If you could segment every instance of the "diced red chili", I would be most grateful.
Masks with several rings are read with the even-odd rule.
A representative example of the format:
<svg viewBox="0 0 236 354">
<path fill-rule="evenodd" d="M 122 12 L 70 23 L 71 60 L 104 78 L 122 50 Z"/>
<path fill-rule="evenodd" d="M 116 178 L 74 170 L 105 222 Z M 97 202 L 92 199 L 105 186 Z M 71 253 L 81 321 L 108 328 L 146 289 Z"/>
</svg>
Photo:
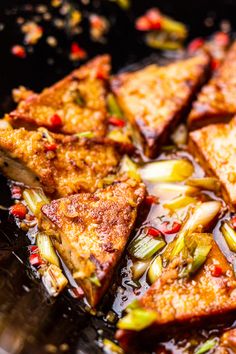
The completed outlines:
<svg viewBox="0 0 236 354">
<path fill-rule="evenodd" d="M 170 223 L 166 221 L 167 222 L 163 222 L 160 229 L 161 229 L 161 232 L 165 234 L 172 234 L 176 233 L 180 230 L 181 226 L 181 223 L 177 222 L 179 221 L 174 221 L 172 225 L 170 226 L 169 227 Z"/>
<path fill-rule="evenodd" d="M 219 67 L 221 63 L 220 60 L 214 59 L 212 59 L 211 62 L 211 69 L 213 70 L 217 70 Z"/>
<path fill-rule="evenodd" d="M 223 271 L 221 267 L 217 265 L 214 265 L 211 270 L 211 272 L 212 276 L 217 277 L 221 276 L 223 273 Z"/>
<path fill-rule="evenodd" d="M 114 126 L 120 127 L 124 127 L 126 123 L 125 122 L 125 121 L 114 116 L 111 116 L 108 121 L 108 123 Z"/>
<path fill-rule="evenodd" d="M 145 199 L 146 204 L 150 205 L 155 204 L 159 203 L 158 202 L 158 198 L 156 196 L 152 195 L 147 195 Z"/>
<path fill-rule="evenodd" d="M 151 28 L 151 24 L 149 20 L 144 16 L 137 18 L 135 25 L 135 28 L 140 31 L 149 31 Z"/>
<path fill-rule="evenodd" d="M 15 217 L 19 218 L 20 219 L 24 219 L 27 213 L 27 209 L 25 205 L 21 203 L 20 203 L 13 205 L 10 209 L 10 214 L 11 214 Z"/>
<path fill-rule="evenodd" d="M 223 32 L 219 32 L 215 34 L 214 39 L 215 43 L 221 46 L 227 46 L 229 44 L 230 38 L 229 40 L 229 35 Z"/>
<path fill-rule="evenodd" d="M 205 42 L 204 41 L 202 38 L 197 38 L 193 40 L 193 42 L 192 40 L 188 46 L 188 52 L 192 54 L 194 53 L 203 46 Z"/>
<path fill-rule="evenodd" d="M 87 52 L 82 48 L 77 44 L 79 43 L 73 42 L 71 45 L 71 50 L 70 48 L 71 56 L 74 57 L 76 59 L 82 59 L 86 58 L 87 54 Z"/>
<path fill-rule="evenodd" d="M 57 148 L 57 144 L 55 143 L 46 143 L 45 146 L 45 150 L 48 151 L 55 151 Z"/>
<path fill-rule="evenodd" d="M 37 253 L 33 254 L 31 254 L 29 258 L 29 260 L 32 266 L 37 267 L 41 265 L 42 264 L 42 260 L 39 254 Z"/>
<path fill-rule="evenodd" d="M 13 187 L 12 185 L 11 191 L 11 195 L 13 199 L 21 199 L 22 195 L 22 192 L 21 187 L 14 185 Z"/>
<path fill-rule="evenodd" d="M 38 253 L 38 246 L 34 245 L 30 245 L 29 247 L 28 245 L 28 248 L 31 254 L 36 253 Z"/>
<path fill-rule="evenodd" d="M 231 218 L 231 223 L 232 227 L 236 230 L 236 215 Z"/>
<path fill-rule="evenodd" d="M 58 127 L 62 125 L 62 121 L 61 117 L 57 114 L 53 114 L 50 118 L 50 124 L 54 127 Z"/>
<path fill-rule="evenodd" d="M 24 47 L 20 45 L 14 45 L 11 49 L 11 53 L 16 56 L 20 58 L 25 58 L 26 56 L 26 52 Z"/>
<path fill-rule="evenodd" d="M 158 229 L 151 227 L 150 226 L 147 230 L 147 234 L 154 237 L 158 237 L 162 235 L 161 231 L 158 230 Z"/>
<path fill-rule="evenodd" d="M 151 25 L 151 29 L 154 30 L 160 30 L 161 28 L 161 23 L 162 17 L 158 9 L 157 9 L 154 8 L 147 11 L 145 16 L 149 21 Z"/>
<path fill-rule="evenodd" d="M 102 80 L 107 80 L 109 76 L 107 71 L 102 69 L 103 68 L 101 68 L 97 70 L 96 74 L 96 78 Z"/>
</svg>

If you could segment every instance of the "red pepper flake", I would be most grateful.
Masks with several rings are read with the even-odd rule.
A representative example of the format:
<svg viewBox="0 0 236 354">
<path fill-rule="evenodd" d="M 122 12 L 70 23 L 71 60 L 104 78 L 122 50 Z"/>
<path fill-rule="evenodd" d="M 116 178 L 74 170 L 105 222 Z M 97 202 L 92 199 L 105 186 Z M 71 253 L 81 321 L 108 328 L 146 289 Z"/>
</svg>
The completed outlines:
<svg viewBox="0 0 236 354">
<path fill-rule="evenodd" d="M 219 67 L 221 63 L 220 60 L 216 59 L 212 59 L 211 62 L 211 69 L 213 70 L 217 70 Z"/>
<path fill-rule="evenodd" d="M 124 127 L 126 125 L 125 121 L 114 116 L 112 116 L 108 119 L 108 123 L 114 126 L 120 127 Z"/>
<path fill-rule="evenodd" d="M 85 59 L 87 56 L 87 52 L 82 48 L 75 42 L 74 41 L 71 45 L 70 56 L 71 60 L 76 60 Z"/>
<path fill-rule="evenodd" d="M 202 38 L 197 38 L 190 42 L 190 44 L 188 46 L 188 52 L 192 54 L 193 54 L 204 45 L 205 42 L 204 41 Z"/>
<path fill-rule="evenodd" d="M 147 234 L 154 237 L 160 237 L 162 235 L 161 231 L 158 230 L 158 229 L 151 227 L 149 227 L 147 231 Z"/>
<path fill-rule="evenodd" d="M 225 46 L 229 45 L 229 40 L 230 42 L 229 35 L 223 32 L 219 32 L 214 35 L 214 41 L 215 41 L 217 45 L 221 46 Z"/>
<path fill-rule="evenodd" d="M 171 227 L 169 227 L 169 222 L 167 221 L 165 222 L 163 222 L 161 226 L 161 232 L 165 234 L 173 234 L 177 233 L 180 229 L 181 227 L 181 223 L 177 222 L 179 221 L 174 221 Z"/>
<path fill-rule="evenodd" d="M 158 9 L 153 8 L 153 9 L 148 10 L 145 14 L 137 19 L 135 24 L 135 28 L 140 31 L 160 30 L 161 28 L 162 15 Z"/>
<path fill-rule="evenodd" d="M 56 151 L 57 147 L 57 144 L 55 143 L 46 143 L 45 146 L 46 151 Z"/>
<path fill-rule="evenodd" d="M 24 219 L 27 213 L 27 209 L 25 205 L 21 203 L 20 203 L 13 205 L 10 209 L 10 214 L 11 214 L 15 217 L 20 219 Z"/>
<path fill-rule="evenodd" d="M 29 247 L 28 245 L 28 248 L 31 254 L 39 253 L 38 252 L 38 246 L 34 245 L 30 245 Z"/>
<path fill-rule="evenodd" d="M 135 25 L 135 28 L 140 31 L 146 31 L 150 30 L 150 23 L 148 19 L 144 16 L 137 18 Z"/>
<path fill-rule="evenodd" d="M 55 128 L 60 126 L 62 125 L 62 121 L 61 117 L 57 114 L 55 114 L 51 116 L 50 119 L 50 123 L 54 128 L 55 126 Z"/>
<path fill-rule="evenodd" d="M 14 185 L 13 187 L 12 185 L 11 192 L 11 197 L 14 199 L 21 199 L 22 196 L 22 192 L 21 187 Z"/>
<path fill-rule="evenodd" d="M 96 74 L 96 78 L 102 80 L 107 80 L 109 77 L 108 71 L 106 70 L 104 70 L 101 68 L 97 70 Z"/>
<path fill-rule="evenodd" d="M 221 276 L 223 273 L 223 271 L 221 267 L 217 265 L 214 265 L 211 270 L 211 272 L 212 276 L 217 277 Z"/>
<path fill-rule="evenodd" d="M 23 58 L 22 59 L 26 57 L 26 52 L 24 47 L 20 45 L 14 45 L 11 49 L 11 53 L 15 56 L 19 58 Z"/>
<path fill-rule="evenodd" d="M 232 227 L 236 230 L 236 215 L 231 218 L 231 223 Z"/>
<path fill-rule="evenodd" d="M 150 205 L 155 204 L 159 203 L 158 202 L 158 198 L 156 196 L 152 195 L 147 195 L 145 199 L 146 204 Z"/>
<path fill-rule="evenodd" d="M 31 254 L 29 258 L 29 260 L 32 266 L 37 267 L 41 265 L 42 264 L 42 260 L 39 254 L 37 253 L 33 254 Z"/>
</svg>

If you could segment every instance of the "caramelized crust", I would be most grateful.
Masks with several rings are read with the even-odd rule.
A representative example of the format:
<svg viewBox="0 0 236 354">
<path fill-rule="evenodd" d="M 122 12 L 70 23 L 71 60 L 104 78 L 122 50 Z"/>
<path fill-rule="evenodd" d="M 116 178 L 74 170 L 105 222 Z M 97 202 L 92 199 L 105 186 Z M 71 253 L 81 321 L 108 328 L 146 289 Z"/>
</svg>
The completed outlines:
<svg viewBox="0 0 236 354">
<path fill-rule="evenodd" d="M 82 191 L 89 192 L 94 192 L 97 188 L 102 186 L 102 179 L 109 174 L 116 173 L 116 168 L 120 161 L 121 154 L 119 151 L 120 145 L 108 139 L 100 138 L 87 139 L 50 133 L 50 139 L 54 139 L 51 144 L 45 136 L 49 134 L 46 129 L 35 131 L 27 131 L 23 128 L 13 130 L 0 130 L 0 167 L 5 175 L 11 179 L 16 180 L 32 187 L 41 186 L 48 193 L 55 197 L 62 197 Z M 53 151 L 49 147 L 53 147 Z"/>
<path fill-rule="evenodd" d="M 236 309 L 236 279 L 231 267 L 215 242 L 204 265 L 194 277 L 188 280 L 178 279 L 175 269 L 167 268 L 158 279 L 148 290 L 144 296 L 139 301 L 140 307 L 144 309 L 156 312 L 156 320 L 150 327 L 140 332 L 121 330 L 117 331 L 117 337 L 122 345 L 126 348 L 126 345 L 139 345 L 141 340 L 147 343 L 144 338 L 149 336 L 153 339 L 164 330 L 174 328 L 171 326 L 182 325 L 192 325 L 197 321 L 203 320 L 211 316 L 223 314 Z M 220 266 L 223 275 L 213 277 L 212 272 L 216 265 Z"/>
<path fill-rule="evenodd" d="M 206 172 L 217 177 L 221 182 L 223 198 L 229 203 L 233 209 L 236 205 L 236 132 L 236 117 L 229 124 L 225 123 L 213 124 L 190 133 L 189 138 L 189 148 L 191 153 L 199 160 Z"/>
<path fill-rule="evenodd" d="M 164 67 L 159 67 L 156 65 L 151 65 L 141 70 L 130 73 L 124 73 L 119 75 L 112 80 L 112 88 L 117 97 L 119 103 L 125 114 L 133 125 L 137 125 L 143 137 L 144 146 L 146 153 L 149 157 L 155 157 L 162 143 L 166 141 L 170 132 L 174 127 L 188 107 L 197 89 L 205 77 L 206 70 L 208 69 L 210 59 L 206 54 L 202 53 L 195 57 L 173 63 Z"/>
<path fill-rule="evenodd" d="M 43 126 L 50 130 L 60 132 L 66 134 L 72 134 L 87 131 L 93 131 L 94 135 L 100 137 L 105 136 L 106 132 L 106 120 L 107 116 L 106 103 L 106 87 L 107 81 L 110 71 L 110 58 L 107 54 L 103 56 L 97 57 L 73 72 L 65 78 L 49 88 L 44 89 L 42 93 L 30 95 L 26 100 L 20 102 L 16 110 L 10 113 L 8 118 L 14 127 L 24 127 L 32 129 L 36 127 Z M 51 117 L 56 113 L 61 119 L 61 124 L 56 125 L 51 121 Z"/>
<path fill-rule="evenodd" d="M 51 204 L 43 206 L 42 210 L 43 218 L 41 224 L 42 228 L 52 234 L 55 246 L 75 278 L 83 289 L 91 305 L 95 306 L 98 302 L 106 290 L 111 280 L 114 270 L 127 242 L 135 221 L 137 214 L 137 209 L 144 197 L 145 193 L 145 186 L 133 180 L 127 180 L 119 181 L 104 189 L 99 190 L 93 194 L 80 194 L 54 201 Z M 91 278 L 95 276 L 99 280 L 100 286 L 92 283 Z"/>
<path fill-rule="evenodd" d="M 202 89 L 193 105 L 193 108 L 188 118 L 188 122 L 190 129 L 196 129 L 208 124 L 220 122 L 229 120 L 236 112 L 236 41 L 230 49 L 223 63 L 212 79 Z"/>
</svg>

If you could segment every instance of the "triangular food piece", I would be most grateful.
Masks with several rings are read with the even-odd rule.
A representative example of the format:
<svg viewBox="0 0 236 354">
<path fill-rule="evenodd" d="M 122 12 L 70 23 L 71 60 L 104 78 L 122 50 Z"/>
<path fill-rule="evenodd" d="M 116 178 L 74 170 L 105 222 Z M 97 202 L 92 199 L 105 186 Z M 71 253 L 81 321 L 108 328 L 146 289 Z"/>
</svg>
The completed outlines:
<svg viewBox="0 0 236 354">
<path fill-rule="evenodd" d="M 197 157 L 197 158 L 207 172 L 211 175 L 217 176 L 221 183 L 223 197 L 230 204 L 232 208 L 236 208 L 236 117 L 229 123 L 222 123 L 209 125 L 203 128 L 190 133 L 189 140 L 189 148 L 192 154 Z"/>
<path fill-rule="evenodd" d="M 141 298 L 136 305 L 138 310 L 136 316 L 143 317 L 148 325 L 146 328 L 141 331 L 121 329 L 117 332 L 117 337 L 124 348 L 141 345 L 141 343 L 150 343 L 150 338 L 153 339 L 164 330 L 169 330 L 178 324 L 187 325 L 193 324 L 197 321 L 206 319 L 210 316 L 223 314 L 236 309 L 236 279 L 233 270 L 220 250 L 214 240 L 213 245 L 202 268 L 197 272 L 195 276 L 186 279 L 178 278 L 174 266 L 167 268 L 158 279 Z M 150 320 L 148 324 L 147 319 Z"/>
<path fill-rule="evenodd" d="M 97 304 L 106 290 L 111 280 L 114 270 L 127 242 L 137 216 L 137 209 L 144 197 L 145 193 L 145 186 L 135 180 L 128 179 L 124 179 L 113 184 L 92 194 L 87 193 L 83 193 L 54 201 L 50 204 L 43 206 L 42 210 L 43 218 L 41 224 L 42 228 L 52 235 L 53 242 L 59 253 L 77 281 L 84 290 L 87 298 L 93 307 Z"/>
<path fill-rule="evenodd" d="M 58 134 L 50 133 L 44 128 L 34 131 L 28 131 L 23 128 L 13 130 L 0 130 L 0 168 L 6 176 L 15 181 L 21 182 L 30 187 L 42 187 L 46 193 L 50 194 L 54 197 L 61 197 L 83 191 L 88 192 L 94 192 L 97 188 L 102 186 L 103 178 L 110 174 L 117 172 L 117 167 L 120 161 L 121 155 L 119 151 L 120 145 L 108 139 L 100 138 L 79 138 L 75 136 L 67 136 Z"/>
<path fill-rule="evenodd" d="M 208 124 L 222 122 L 229 120 L 232 116 L 236 114 L 236 41 L 231 47 L 222 64 L 208 84 L 203 87 L 196 100 L 193 105 L 193 108 L 188 118 L 188 122 L 190 129 L 196 129 Z"/>
<path fill-rule="evenodd" d="M 135 72 L 123 73 L 115 77 L 112 81 L 112 88 L 117 97 L 120 106 L 126 116 L 132 124 L 138 127 L 143 138 L 145 153 L 150 157 L 155 157 L 162 144 L 168 137 L 170 130 L 172 130 L 187 109 L 197 89 L 203 81 L 210 62 L 209 56 L 203 53 L 195 57 L 183 60 L 161 67 L 155 65 L 151 65 Z"/>
<path fill-rule="evenodd" d="M 106 105 L 107 83 L 110 71 L 110 58 L 107 54 L 103 56 L 97 57 L 78 69 L 75 70 L 69 75 L 51 87 L 44 89 L 42 93 L 30 95 L 27 99 L 20 102 L 16 110 L 10 113 L 8 118 L 14 127 L 24 127 L 30 129 L 43 126 L 52 131 L 60 132 L 66 134 L 73 134 L 88 131 L 94 133 L 94 136 L 105 136 L 107 115 Z"/>
</svg>

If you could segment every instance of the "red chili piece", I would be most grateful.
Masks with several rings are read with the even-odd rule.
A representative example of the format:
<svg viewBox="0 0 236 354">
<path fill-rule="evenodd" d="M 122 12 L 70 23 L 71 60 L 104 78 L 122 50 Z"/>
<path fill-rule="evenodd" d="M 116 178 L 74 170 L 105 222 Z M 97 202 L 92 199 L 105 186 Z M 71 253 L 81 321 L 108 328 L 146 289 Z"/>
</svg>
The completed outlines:
<svg viewBox="0 0 236 354">
<path fill-rule="evenodd" d="M 114 126 L 120 127 L 124 127 L 126 123 L 125 122 L 124 120 L 117 118 L 114 116 L 113 116 L 109 118 L 108 123 Z"/>
<path fill-rule="evenodd" d="M 216 59 L 212 59 L 211 62 L 211 69 L 213 70 L 217 70 L 218 69 L 220 65 L 220 61 Z"/>
<path fill-rule="evenodd" d="M 35 253 L 33 254 L 38 253 L 38 246 L 34 245 L 30 245 L 29 247 L 28 245 L 28 248 L 31 254 L 32 254 Z"/>
<path fill-rule="evenodd" d="M 223 32 L 219 32 L 215 34 L 214 39 L 216 43 L 217 44 L 221 46 L 227 46 L 229 43 L 229 38 L 228 34 L 227 34 Z"/>
<path fill-rule="evenodd" d="M 31 254 L 29 258 L 29 260 L 32 266 L 36 267 L 41 265 L 42 264 L 42 260 L 39 254 L 35 253 L 36 254 Z"/>
<path fill-rule="evenodd" d="M 158 237 L 162 235 L 161 231 L 158 230 L 158 229 L 151 227 L 149 227 L 147 231 L 148 235 L 155 237 Z"/>
<path fill-rule="evenodd" d="M 212 276 L 217 277 L 221 276 L 223 273 L 223 271 L 221 267 L 216 265 L 214 265 L 211 271 Z"/>
<path fill-rule="evenodd" d="M 46 143 L 45 146 L 46 151 L 55 151 L 57 148 L 57 144 L 55 143 Z"/>
<path fill-rule="evenodd" d="M 21 58 L 25 58 L 26 56 L 25 48 L 23 46 L 19 45 L 14 45 L 11 49 L 11 53 L 17 57 Z"/>
<path fill-rule="evenodd" d="M 147 11 L 146 14 L 140 17 L 136 20 L 135 26 L 137 30 L 142 31 L 159 30 L 161 29 L 161 25 L 162 17 L 160 13 L 157 9 L 154 8 Z"/>
<path fill-rule="evenodd" d="M 53 127 L 58 127 L 62 125 L 62 121 L 61 117 L 57 114 L 55 114 L 50 117 L 50 122 Z"/>
<path fill-rule="evenodd" d="M 161 226 L 161 232 L 163 232 L 165 234 L 172 234 L 176 233 L 180 230 L 181 226 L 181 223 L 177 222 L 179 221 L 174 221 L 171 227 L 169 227 L 169 222 L 163 222 Z"/>
<path fill-rule="evenodd" d="M 191 42 L 190 43 L 188 46 L 188 52 L 192 54 L 194 53 L 204 45 L 204 40 L 201 38 L 197 38 L 195 39 Z"/>
<path fill-rule="evenodd" d="M 86 51 L 79 46 L 76 42 L 73 42 L 71 45 L 71 55 L 77 58 L 78 59 L 84 59 L 87 55 Z"/>
<path fill-rule="evenodd" d="M 231 223 L 232 227 L 236 230 L 236 215 L 231 218 Z"/>
<path fill-rule="evenodd" d="M 11 214 L 15 217 L 19 218 L 20 219 L 24 219 L 27 213 L 27 209 L 25 205 L 21 203 L 20 203 L 13 205 L 10 209 L 10 214 Z"/>
<path fill-rule="evenodd" d="M 157 204 L 158 200 L 158 198 L 156 196 L 152 195 L 147 195 L 145 199 L 146 204 L 150 205 L 155 204 Z"/>
<path fill-rule="evenodd" d="M 18 186 L 12 186 L 11 191 L 11 195 L 13 199 L 21 199 L 22 195 L 22 191 L 20 187 Z"/>
</svg>

